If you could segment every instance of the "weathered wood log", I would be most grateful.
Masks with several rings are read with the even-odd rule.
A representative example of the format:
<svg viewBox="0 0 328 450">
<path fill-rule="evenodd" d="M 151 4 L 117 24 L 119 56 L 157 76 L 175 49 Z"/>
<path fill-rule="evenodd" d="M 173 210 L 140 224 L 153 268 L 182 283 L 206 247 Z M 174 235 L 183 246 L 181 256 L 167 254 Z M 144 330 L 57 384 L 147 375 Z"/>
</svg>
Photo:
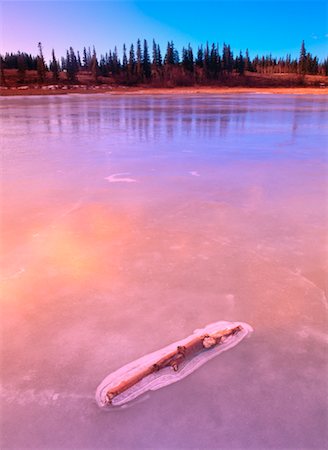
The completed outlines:
<svg viewBox="0 0 328 450">
<path fill-rule="evenodd" d="M 111 404 L 113 399 L 132 387 L 146 377 L 167 367 L 171 367 L 175 371 L 179 370 L 179 365 L 187 359 L 191 358 L 203 351 L 207 351 L 220 344 L 221 341 L 228 337 L 237 334 L 243 328 L 239 325 L 231 329 L 227 329 L 211 334 L 206 334 L 198 336 L 181 346 L 177 346 L 176 349 L 141 371 L 127 379 L 123 380 L 116 386 L 107 391 L 106 396 L 106 401 L 109 406 Z"/>
</svg>

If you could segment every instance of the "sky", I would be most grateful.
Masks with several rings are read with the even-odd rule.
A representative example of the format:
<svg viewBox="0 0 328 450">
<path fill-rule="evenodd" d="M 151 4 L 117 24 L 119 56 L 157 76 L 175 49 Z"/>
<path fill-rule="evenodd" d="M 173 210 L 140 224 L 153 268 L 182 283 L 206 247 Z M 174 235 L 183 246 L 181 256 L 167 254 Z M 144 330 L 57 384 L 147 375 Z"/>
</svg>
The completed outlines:
<svg viewBox="0 0 328 450">
<path fill-rule="evenodd" d="M 71 46 L 76 50 L 82 51 L 83 47 L 95 46 L 98 56 L 107 52 L 116 45 L 120 53 L 124 42 L 129 46 L 138 39 L 147 39 L 150 45 L 153 38 L 159 43 L 164 54 L 168 39 L 172 40 L 179 51 L 190 43 L 195 51 L 201 43 L 218 43 L 222 47 L 223 42 L 230 44 L 234 52 L 248 48 L 251 56 L 271 54 L 275 56 L 285 56 L 290 53 L 293 57 L 298 57 L 301 43 L 304 38 L 306 50 L 322 59 L 328 55 L 328 1 L 289 0 L 264 0 L 250 1 L 246 0 L 174 1 L 149 0 L 145 1 L 118 0 L 106 1 L 50 1 L 26 1 L 1 1 L 0 20 L 0 53 L 21 51 L 34 54 L 38 54 L 37 43 L 42 42 L 45 58 L 49 60 L 53 47 L 57 57 L 66 56 L 66 50 Z"/>
</svg>

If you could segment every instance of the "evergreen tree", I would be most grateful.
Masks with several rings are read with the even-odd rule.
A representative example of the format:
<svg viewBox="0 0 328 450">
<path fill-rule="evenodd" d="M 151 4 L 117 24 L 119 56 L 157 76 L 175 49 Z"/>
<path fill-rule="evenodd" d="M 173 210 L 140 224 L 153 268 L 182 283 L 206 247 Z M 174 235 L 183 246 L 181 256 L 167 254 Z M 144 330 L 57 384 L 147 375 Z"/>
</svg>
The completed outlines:
<svg viewBox="0 0 328 450">
<path fill-rule="evenodd" d="M 157 45 L 157 64 L 160 68 L 162 65 L 162 59 L 160 47 L 161 46 Z"/>
<path fill-rule="evenodd" d="M 306 73 L 307 67 L 307 54 L 306 52 L 304 40 L 303 40 L 301 45 L 299 61 L 299 73 L 304 75 Z"/>
<path fill-rule="evenodd" d="M 234 62 L 233 58 L 233 54 L 231 50 L 230 45 L 226 45 L 224 42 L 223 47 L 222 60 L 223 68 L 226 72 L 231 73 L 233 69 Z"/>
<path fill-rule="evenodd" d="M 152 49 L 152 64 L 155 66 L 159 65 L 158 64 L 158 49 L 155 41 L 153 38 Z"/>
<path fill-rule="evenodd" d="M 216 47 L 217 63 L 217 67 L 218 75 L 222 70 L 222 62 L 219 50 L 219 46 L 217 43 Z"/>
<path fill-rule="evenodd" d="M 0 56 L 0 84 L 1 86 L 5 86 L 6 84 L 4 69 L 5 62 L 4 64 L 4 59 L 1 54 Z"/>
<path fill-rule="evenodd" d="M 29 54 L 23 52 L 19 52 L 15 54 L 11 53 L 6 53 L 4 59 L 3 57 L 4 69 L 18 69 L 18 60 L 20 56 L 24 59 L 25 67 L 26 70 L 37 70 L 37 63 L 38 55 L 37 57 L 33 57 Z"/>
<path fill-rule="evenodd" d="M 206 79 L 210 78 L 210 56 L 208 43 L 207 42 L 204 51 L 203 68 L 204 66 L 204 74 L 206 78 Z"/>
<path fill-rule="evenodd" d="M 175 61 L 174 52 L 174 46 L 173 41 L 170 42 L 169 43 L 168 41 L 166 54 L 164 58 L 164 64 L 167 65 L 174 65 Z"/>
<path fill-rule="evenodd" d="M 246 49 L 245 58 L 244 57 L 245 65 L 245 71 L 253 71 L 252 65 L 251 62 L 249 55 L 249 53 L 248 49 Z"/>
<path fill-rule="evenodd" d="M 189 43 L 187 49 L 185 48 L 182 49 L 182 66 L 186 71 L 193 72 L 194 68 L 194 63 L 193 52 L 191 47 Z"/>
<path fill-rule="evenodd" d="M 98 79 L 99 71 L 99 67 L 95 49 L 93 46 L 93 53 L 90 64 L 91 74 L 92 72 L 92 78 L 95 83 L 97 83 Z"/>
<path fill-rule="evenodd" d="M 139 79 L 141 79 L 142 75 L 142 58 L 141 43 L 139 38 L 137 41 L 136 60 L 136 73 Z"/>
<path fill-rule="evenodd" d="M 113 56 L 111 50 L 109 52 L 107 64 L 108 65 L 108 69 L 109 75 L 113 75 L 115 71 L 114 68 L 113 60 Z"/>
<path fill-rule="evenodd" d="M 150 79 L 151 75 L 151 67 L 149 54 L 147 41 L 145 40 L 144 39 L 143 54 L 143 61 L 142 59 L 143 72 L 144 76 L 146 79 Z"/>
<path fill-rule="evenodd" d="M 187 53 L 189 65 L 189 69 L 192 73 L 194 70 L 194 57 L 192 48 L 189 42 L 188 46 Z"/>
<path fill-rule="evenodd" d="M 118 55 L 117 47 L 115 45 L 114 50 L 112 57 L 112 71 L 114 75 L 118 75 L 120 72 L 121 67 L 120 61 Z"/>
<path fill-rule="evenodd" d="M 131 44 L 129 54 L 128 67 L 128 71 L 130 78 L 134 75 L 135 71 L 135 55 L 134 48 L 133 44 Z"/>
<path fill-rule="evenodd" d="M 322 64 L 323 72 L 324 75 L 327 76 L 328 76 L 328 58 L 325 58 Z"/>
<path fill-rule="evenodd" d="M 239 74 L 239 75 L 243 75 L 245 71 L 245 61 L 241 51 L 240 50 L 239 58 L 237 55 L 236 60 L 236 69 Z"/>
<path fill-rule="evenodd" d="M 72 73 L 72 66 L 70 60 L 70 54 L 68 50 L 66 52 L 66 56 L 65 65 L 61 66 L 66 70 L 67 75 L 67 79 L 70 81 L 74 81 L 74 77 L 75 75 L 73 71 Z M 73 78 L 73 80 L 70 79 Z"/>
<path fill-rule="evenodd" d="M 107 53 L 104 57 L 103 55 L 100 56 L 99 67 L 99 74 L 103 76 L 108 76 L 108 68 L 106 63 L 106 59 Z"/>
<path fill-rule="evenodd" d="M 66 63 L 67 77 L 70 82 L 77 82 L 78 64 L 77 59 L 74 51 L 72 47 L 70 47 L 69 51 L 67 51 Z"/>
<path fill-rule="evenodd" d="M 50 64 L 50 69 L 52 73 L 52 77 L 54 82 L 57 83 L 59 79 L 59 65 L 55 56 L 54 48 L 53 50 L 52 48 L 52 60 Z"/>
<path fill-rule="evenodd" d="M 26 62 L 23 54 L 19 53 L 18 54 L 17 60 L 18 72 L 18 81 L 19 83 L 23 83 L 25 82 L 26 66 Z"/>
<path fill-rule="evenodd" d="M 184 46 L 182 49 L 182 67 L 186 70 L 188 70 L 188 55 L 187 50 Z"/>
<path fill-rule="evenodd" d="M 39 80 L 42 84 L 45 80 L 46 76 L 46 67 L 43 54 L 42 45 L 40 41 L 38 44 L 39 51 L 39 55 L 37 57 L 37 71 Z"/>
<path fill-rule="evenodd" d="M 126 71 L 127 70 L 128 62 L 126 52 L 126 46 L 124 42 L 123 46 L 123 50 L 122 67 L 123 71 Z"/>
<path fill-rule="evenodd" d="M 202 68 L 203 66 L 204 60 L 204 56 L 203 47 L 201 46 L 199 47 L 198 48 L 197 55 L 195 63 L 197 67 L 198 67 Z"/>
<path fill-rule="evenodd" d="M 211 49 L 209 57 L 209 74 L 212 79 L 217 79 L 218 73 L 220 69 L 219 64 L 218 46 L 215 46 L 214 42 L 211 47 Z"/>
<path fill-rule="evenodd" d="M 63 71 L 67 71 L 67 56 L 66 58 L 62 57 L 61 58 L 61 67 Z M 68 56 L 68 51 L 67 54 Z"/>
<path fill-rule="evenodd" d="M 77 60 L 79 71 L 82 67 L 82 64 L 80 54 L 78 50 L 77 53 Z"/>
<path fill-rule="evenodd" d="M 89 63 L 87 53 L 86 47 L 84 47 L 83 50 L 83 59 L 82 57 L 83 67 L 86 71 L 87 70 L 89 66 Z"/>
<path fill-rule="evenodd" d="M 178 50 L 174 48 L 173 42 L 172 40 L 173 56 L 173 60 L 175 65 L 178 65 L 180 62 L 179 54 Z"/>
<path fill-rule="evenodd" d="M 311 57 L 313 56 L 309 53 L 307 53 L 306 58 L 306 73 L 309 74 L 315 75 L 318 74 L 318 58 L 316 57 Z"/>
</svg>

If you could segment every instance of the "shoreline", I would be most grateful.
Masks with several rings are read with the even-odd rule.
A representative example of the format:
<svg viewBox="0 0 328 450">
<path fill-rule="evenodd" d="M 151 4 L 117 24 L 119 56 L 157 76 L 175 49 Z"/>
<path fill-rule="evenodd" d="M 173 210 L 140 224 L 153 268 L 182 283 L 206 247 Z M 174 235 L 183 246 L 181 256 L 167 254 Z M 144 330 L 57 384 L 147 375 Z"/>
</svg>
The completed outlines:
<svg viewBox="0 0 328 450">
<path fill-rule="evenodd" d="M 164 88 L 142 87 L 131 87 L 119 86 L 115 87 L 107 86 L 96 86 L 88 88 L 84 87 L 73 87 L 69 89 L 61 89 L 47 88 L 44 86 L 40 88 L 31 88 L 19 89 L 20 88 L 0 89 L 0 97 L 22 96 L 51 95 L 86 94 L 129 95 L 186 95 L 209 94 L 241 94 L 245 93 L 264 94 L 297 95 L 328 95 L 328 88 L 324 87 L 227 87 L 209 86 Z"/>
</svg>

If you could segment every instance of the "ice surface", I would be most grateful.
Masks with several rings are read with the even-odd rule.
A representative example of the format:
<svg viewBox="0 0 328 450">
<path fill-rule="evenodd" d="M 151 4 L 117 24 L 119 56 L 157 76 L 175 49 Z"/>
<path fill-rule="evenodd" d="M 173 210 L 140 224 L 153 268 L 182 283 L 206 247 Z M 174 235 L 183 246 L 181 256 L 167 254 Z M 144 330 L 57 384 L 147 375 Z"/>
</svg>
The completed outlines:
<svg viewBox="0 0 328 450">
<path fill-rule="evenodd" d="M 327 449 L 327 219 L 327 101 L 325 96 L 237 95 L 144 96 L 68 95 L 0 99 L 2 116 L 1 247 L 2 272 L 1 285 L 1 449 L 182 449 L 198 448 L 244 449 Z M 152 392 L 148 399 L 109 415 L 99 408 L 93 396 L 99 381 L 128 363 L 189 335 L 191 331 L 219 319 L 248 322 L 256 331 L 250 339 L 206 363 L 183 380 Z M 106 178 L 114 174 L 118 178 L 134 178 L 137 182 L 109 182 Z"/>
</svg>

